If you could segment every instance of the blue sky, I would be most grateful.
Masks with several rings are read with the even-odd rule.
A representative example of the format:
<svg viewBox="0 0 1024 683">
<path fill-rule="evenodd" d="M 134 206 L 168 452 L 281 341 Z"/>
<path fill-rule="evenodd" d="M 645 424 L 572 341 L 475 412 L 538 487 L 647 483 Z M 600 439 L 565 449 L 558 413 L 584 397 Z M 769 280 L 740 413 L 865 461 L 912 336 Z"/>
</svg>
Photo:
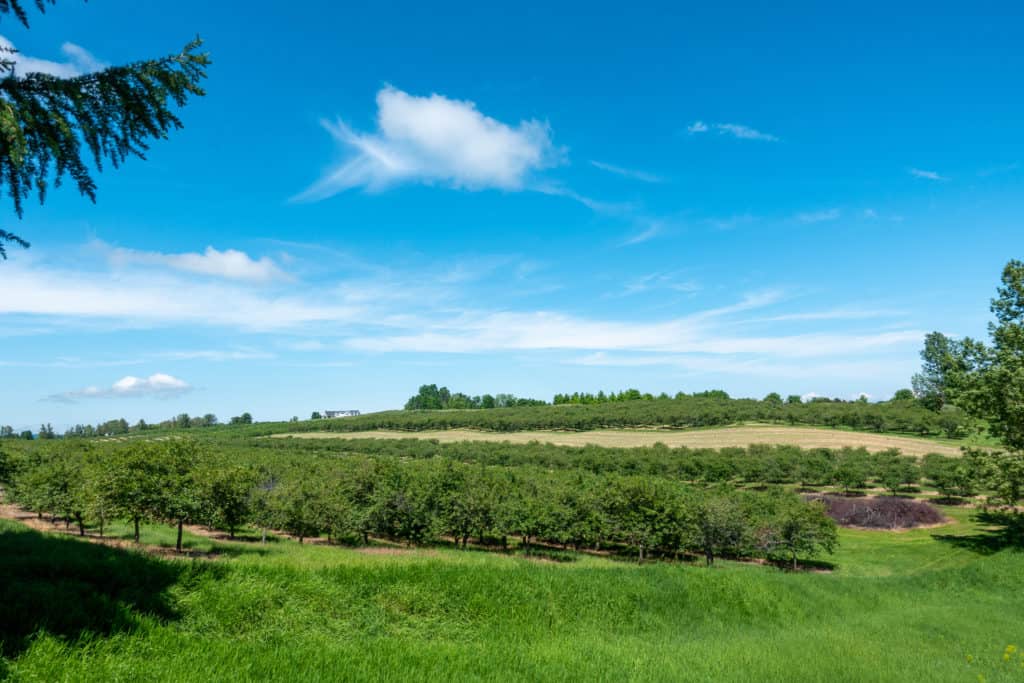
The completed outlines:
<svg viewBox="0 0 1024 683">
<path fill-rule="evenodd" d="M 434 382 L 473 394 L 504 392 L 549 399 L 555 392 L 636 387 L 653 392 L 723 388 L 734 395 L 761 396 L 770 391 L 882 399 L 909 383 L 925 331 L 983 335 L 1000 266 L 1021 254 L 1024 176 L 1022 11 L 1013 4 L 873 4 L 843 11 L 816 3 L 717 7 L 469 4 L 438 9 L 421 4 L 247 3 L 245 13 L 228 3 L 65 2 L 33 18 L 31 31 L 5 19 L 0 34 L 20 50 L 21 68 L 73 73 L 175 51 L 198 32 L 212 56 L 206 95 L 180 112 L 186 128 L 153 145 L 147 158 L 101 174 L 95 206 L 65 187 L 11 226 L 34 243 L 0 266 L 1 424 L 58 426 L 113 418 L 157 420 L 182 412 L 283 419 L 321 409 L 397 408 L 420 384 Z"/>
</svg>

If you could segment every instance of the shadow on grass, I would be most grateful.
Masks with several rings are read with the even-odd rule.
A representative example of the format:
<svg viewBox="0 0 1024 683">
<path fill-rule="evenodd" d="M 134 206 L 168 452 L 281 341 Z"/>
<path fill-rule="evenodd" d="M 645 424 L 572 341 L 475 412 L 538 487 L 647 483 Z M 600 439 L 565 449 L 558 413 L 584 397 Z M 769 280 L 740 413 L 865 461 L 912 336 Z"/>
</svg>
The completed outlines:
<svg viewBox="0 0 1024 683">
<path fill-rule="evenodd" d="M 960 548 L 964 548 L 983 555 L 989 555 L 1010 548 L 1024 550 L 1024 514 L 990 510 L 978 512 L 973 519 L 984 528 L 978 533 L 967 535 L 933 534 L 933 538 Z"/>
<path fill-rule="evenodd" d="M 0 527 L 0 649 L 4 656 L 15 657 L 27 647 L 34 634 L 44 632 L 71 641 L 87 636 L 103 636 L 132 629 L 145 617 L 168 621 L 179 618 L 166 591 L 187 572 L 203 571 L 189 564 L 160 561 L 140 553 L 43 534 L 35 531 Z"/>
</svg>

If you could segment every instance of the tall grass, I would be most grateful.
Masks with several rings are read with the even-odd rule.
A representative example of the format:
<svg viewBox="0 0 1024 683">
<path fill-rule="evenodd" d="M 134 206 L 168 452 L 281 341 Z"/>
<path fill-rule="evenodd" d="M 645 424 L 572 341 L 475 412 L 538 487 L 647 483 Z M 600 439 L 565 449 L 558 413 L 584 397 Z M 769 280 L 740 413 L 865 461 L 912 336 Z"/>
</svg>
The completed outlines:
<svg viewBox="0 0 1024 683">
<path fill-rule="evenodd" d="M 1024 555 L 1013 547 L 987 556 L 933 537 L 935 529 L 896 534 L 845 531 L 836 573 L 789 573 L 758 566 L 727 564 L 718 569 L 662 564 L 638 566 L 594 558 L 559 564 L 479 553 L 434 549 L 385 556 L 283 541 L 266 545 L 188 539 L 226 552 L 217 560 L 166 560 L 27 531 L 15 524 L 0 521 L 0 594 L 6 607 L 18 605 L 17 620 L 2 616 L 5 659 L 0 675 L 24 681 L 393 680 L 879 681 L 883 680 L 974 681 L 981 672 L 988 681 L 1020 680 L 1021 669 L 1001 660 L 1007 644 L 1024 644 L 1024 595 L 1019 587 Z M 962 511 L 946 536 L 978 533 Z"/>
</svg>

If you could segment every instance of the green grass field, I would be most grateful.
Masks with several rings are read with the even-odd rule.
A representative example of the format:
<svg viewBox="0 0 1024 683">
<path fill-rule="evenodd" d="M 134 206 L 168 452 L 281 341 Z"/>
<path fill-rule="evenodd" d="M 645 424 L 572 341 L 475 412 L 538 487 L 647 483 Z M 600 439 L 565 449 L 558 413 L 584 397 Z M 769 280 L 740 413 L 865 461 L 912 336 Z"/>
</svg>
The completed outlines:
<svg viewBox="0 0 1024 683">
<path fill-rule="evenodd" d="M 545 562 L 488 553 L 440 548 L 376 553 L 287 541 L 229 543 L 189 535 L 192 548 L 219 553 L 216 559 L 168 559 L 28 530 L 16 522 L 0 521 L 0 591 L 3 595 L 2 632 L 7 634 L 0 677 L 19 681 L 392 680 L 895 681 L 1018 681 L 1024 679 L 1024 663 L 1016 652 L 1003 661 L 1007 645 L 1024 645 L 1021 530 L 979 526 L 967 510 L 945 508 L 954 521 L 949 526 L 898 533 L 844 530 L 833 573 L 787 573 L 771 567 L 725 563 L 716 568 L 658 563 L 643 566 L 585 555 L 569 562 Z M 146 527 L 142 542 L 160 546 L 174 543 L 170 527 Z"/>
</svg>

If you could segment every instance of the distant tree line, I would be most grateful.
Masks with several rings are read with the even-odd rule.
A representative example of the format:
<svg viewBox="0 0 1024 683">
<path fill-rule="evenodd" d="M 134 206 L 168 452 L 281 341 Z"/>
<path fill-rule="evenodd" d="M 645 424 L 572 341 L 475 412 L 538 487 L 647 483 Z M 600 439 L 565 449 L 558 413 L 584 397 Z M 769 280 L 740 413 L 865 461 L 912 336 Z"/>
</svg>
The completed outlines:
<svg viewBox="0 0 1024 683">
<path fill-rule="evenodd" d="M 876 403 L 863 401 L 839 402 L 828 400 L 805 402 L 784 400 L 776 394 L 762 400 L 729 398 L 710 391 L 710 394 L 680 395 L 676 397 L 585 403 L 555 407 L 548 405 L 527 405 L 489 410 L 409 410 L 372 413 L 329 422 L 309 421 L 288 425 L 288 431 L 356 431 L 386 429 L 415 431 L 466 428 L 503 432 L 530 430 L 585 430 L 607 428 L 653 427 L 686 428 L 722 426 L 750 422 L 825 426 L 876 432 L 897 432 L 956 438 L 969 434 L 975 422 L 962 410 L 951 405 L 938 412 L 927 409 L 914 400 L 898 400 Z M 281 429 L 273 423 L 263 423 L 252 429 L 251 434 L 268 434 Z"/>
<path fill-rule="evenodd" d="M 217 426 L 221 424 L 215 414 L 209 413 L 199 416 L 191 416 L 184 412 L 172 418 L 156 423 L 149 423 L 141 419 L 132 426 L 123 418 L 112 419 L 95 425 L 77 424 L 66 429 L 63 438 L 84 438 L 117 436 L 153 430 L 187 429 Z M 42 425 L 36 435 L 27 430 L 17 434 L 11 426 L 0 426 L 0 438 L 47 439 L 60 438 L 51 425 L 47 423 Z M 253 421 L 251 414 L 246 412 L 241 415 L 230 418 L 229 425 L 252 425 Z"/>
<path fill-rule="evenodd" d="M 459 392 L 452 392 L 446 387 L 439 387 L 435 384 L 421 386 L 417 394 L 409 398 L 405 405 L 405 410 L 460 410 L 506 408 L 510 407 L 546 405 L 545 401 L 535 399 L 517 398 L 511 394 L 501 393 L 494 395 L 472 396 Z"/>
</svg>

